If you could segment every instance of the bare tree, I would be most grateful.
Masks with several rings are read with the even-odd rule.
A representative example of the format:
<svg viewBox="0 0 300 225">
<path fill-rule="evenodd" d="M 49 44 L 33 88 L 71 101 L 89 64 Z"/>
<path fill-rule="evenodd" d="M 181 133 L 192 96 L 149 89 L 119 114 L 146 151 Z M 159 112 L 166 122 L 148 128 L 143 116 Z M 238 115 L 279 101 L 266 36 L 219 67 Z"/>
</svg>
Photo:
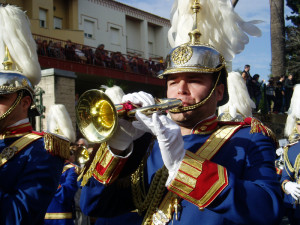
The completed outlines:
<svg viewBox="0 0 300 225">
<path fill-rule="evenodd" d="M 271 28 L 271 39 L 272 61 L 272 76 L 274 77 L 278 77 L 282 75 L 285 75 L 286 71 L 285 58 L 285 31 L 284 10 L 284 0 L 270 0 Z"/>
<path fill-rule="evenodd" d="M 234 9 L 239 0 L 232 0 L 232 5 Z"/>
</svg>

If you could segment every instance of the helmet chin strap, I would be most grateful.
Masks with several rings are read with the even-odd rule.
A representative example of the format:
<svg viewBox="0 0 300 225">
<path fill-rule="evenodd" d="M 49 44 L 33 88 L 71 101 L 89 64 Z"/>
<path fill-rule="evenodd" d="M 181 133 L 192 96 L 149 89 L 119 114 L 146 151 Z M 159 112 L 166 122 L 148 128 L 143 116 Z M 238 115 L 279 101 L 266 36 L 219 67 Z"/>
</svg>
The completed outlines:
<svg viewBox="0 0 300 225">
<path fill-rule="evenodd" d="M 18 94 L 17 98 L 16 99 L 9 109 L 3 114 L 0 116 L 0 121 L 7 117 L 10 113 L 14 110 L 21 100 L 23 96 L 23 91 L 20 91 Z"/>
<path fill-rule="evenodd" d="M 212 95 L 219 81 L 221 73 L 221 71 L 220 70 L 216 81 L 213 88 L 211 90 L 207 97 L 198 103 L 188 106 L 183 106 L 176 108 L 170 109 L 169 112 L 174 113 L 180 113 L 193 110 L 201 106 L 206 103 L 206 102 Z"/>
</svg>

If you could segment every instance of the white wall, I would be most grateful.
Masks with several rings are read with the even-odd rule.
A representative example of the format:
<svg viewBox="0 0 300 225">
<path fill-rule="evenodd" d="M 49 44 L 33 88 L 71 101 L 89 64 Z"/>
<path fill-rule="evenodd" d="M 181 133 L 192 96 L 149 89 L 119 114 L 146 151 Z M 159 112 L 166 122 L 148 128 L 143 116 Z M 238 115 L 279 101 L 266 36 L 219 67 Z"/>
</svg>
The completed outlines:
<svg viewBox="0 0 300 225">
<path fill-rule="evenodd" d="M 86 0 L 78 0 L 78 11 L 79 29 L 84 31 L 84 21 L 92 22 L 94 26 L 93 33 L 93 37 L 84 37 L 84 44 L 89 46 L 96 47 L 100 44 L 104 44 L 106 49 L 110 51 L 119 51 L 127 55 L 127 49 L 135 50 L 140 55 L 145 58 L 149 58 L 149 41 L 153 43 L 153 50 L 152 54 L 161 56 L 165 58 L 165 57 L 171 49 L 167 42 L 167 32 L 170 26 L 169 21 L 165 19 L 149 13 L 141 11 L 118 2 L 105 0 L 94 1 Z M 149 20 L 151 24 L 149 27 Z"/>
</svg>

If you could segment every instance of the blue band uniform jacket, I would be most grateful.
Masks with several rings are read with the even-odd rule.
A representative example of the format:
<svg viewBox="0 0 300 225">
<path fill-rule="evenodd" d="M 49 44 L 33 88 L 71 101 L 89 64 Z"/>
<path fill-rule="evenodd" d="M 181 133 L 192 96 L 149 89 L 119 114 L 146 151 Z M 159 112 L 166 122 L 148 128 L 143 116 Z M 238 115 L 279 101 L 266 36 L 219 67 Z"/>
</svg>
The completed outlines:
<svg viewBox="0 0 300 225">
<path fill-rule="evenodd" d="M 67 161 L 64 166 L 59 185 L 55 194 L 48 208 L 47 212 L 45 216 L 45 225 L 74 225 L 73 216 L 74 209 L 75 205 L 74 199 L 76 192 L 78 189 L 77 180 L 78 174 L 78 167 L 75 165 Z"/>
<path fill-rule="evenodd" d="M 283 186 L 286 184 L 285 183 L 290 181 L 299 183 L 300 161 L 300 144 L 299 140 L 298 140 L 284 147 L 284 168 L 282 172 L 281 181 L 281 185 L 284 192 Z M 286 212 L 286 213 L 290 220 L 299 222 L 300 224 L 300 207 L 299 202 L 297 202 L 293 199 L 291 195 L 285 193 L 284 196 L 284 205 Z"/>
<path fill-rule="evenodd" d="M 274 165 L 275 157 L 276 142 L 271 138 L 270 131 L 255 119 L 249 118 L 242 123 L 220 122 L 215 118 L 200 123 L 192 134 L 183 136 L 186 154 L 175 180 L 166 188 L 154 214 L 147 215 L 147 210 L 139 214 L 135 212 L 134 196 L 137 194 L 132 194 L 132 184 L 127 187 L 125 181 L 123 185 L 119 183 L 123 178 L 120 172 L 120 178 L 116 178 L 116 171 L 129 166 L 130 158 L 134 158 L 135 150 L 128 159 L 116 158 L 111 155 L 110 163 L 114 168 L 107 168 L 103 171 L 103 158 L 98 161 L 102 166 L 94 163 L 88 172 L 82 176 L 83 185 L 81 203 L 82 211 L 90 216 L 101 217 L 98 224 L 105 224 L 105 221 L 112 221 L 108 224 L 117 224 L 118 219 L 124 221 L 124 224 L 205 224 L 277 224 L 281 221 L 282 209 L 281 190 Z M 158 144 L 156 141 L 145 164 L 143 172 L 145 190 L 149 191 L 157 173 L 164 166 Z M 220 145 L 218 151 L 211 154 L 209 151 L 199 154 L 210 140 L 214 146 Z M 229 132 L 222 136 L 212 137 L 222 126 L 233 127 L 233 132 Z M 146 141 L 135 143 L 136 152 L 142 151 Z M 171 212 L 171 217 L 162 210 L 166 201 L 167 212 Z M 150 216 L 150 220 L 145 222 L 146 216 Z M 156 193 L 151 198 L 156 200 Z M 103 176 L 109 170 L 109 175 Z M 166 199 L 170 194 L 170 200 Z M 115 165 L 111 163 L 115 160 Z M 130 223 L 125 222 L 131 220 Z"/>
<path fill-rule="evenodd" d="M 64 140 L 60 140 L 56 137 L 50 138 L 51 134 L 33 132 L 30 123 L 26 123 L 21 125 L 9 128 L 3 133 L 3 137 L 0 141 L 0 157 L 1 161 L 0 170 L 0 225 L 12 224 L 16 225 L 43 224 L 45 214 L 48 206 L 57 188 L 63 166 L 64 160 L 61 156 L 69 154 L 66 151 L 69 143 Z M 65 149 L 58 149 L 59 146 L 65 146 Z M 66 150 L 60 155 L 61 150 Z M 58 147 L 54 150 L 52 147 Z"/>
</svg>

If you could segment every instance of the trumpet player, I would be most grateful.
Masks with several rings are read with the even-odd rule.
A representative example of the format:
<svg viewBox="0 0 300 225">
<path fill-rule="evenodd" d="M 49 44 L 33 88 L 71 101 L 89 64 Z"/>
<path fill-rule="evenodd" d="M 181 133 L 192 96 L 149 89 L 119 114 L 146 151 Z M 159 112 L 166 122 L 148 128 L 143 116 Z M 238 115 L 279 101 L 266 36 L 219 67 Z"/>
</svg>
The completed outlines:
<svg viewBox="0 0 300 225">
<path fill-rule="evenodd" d="M 198 1 L 179 0 L 174 2 L 169 40 L 174 47 L 166 59 L 166 68 L 158 77 L 166 79 L 167 97 L 181 99 L 182 107 L 168 110 L 168 116 L 157 112 L 150 116 L 137 112 L 136 117 L 137 121 L 120 121 L 119 127 L 111 139 L 101 145 L 90 164 L 80 178 L 82 187 L 81 206 L 83 212 L 89 215 L 102 218 L 113 217 L 115 224 L 150 224 L 207 224 L 279 224 L 281 217 L 281 191 L 274 164 L 276 143 L 273 133 L 259 121 L 253 118 L 248 118 L 241 122 L 218 122 L 216 114 L 217 107 L 225 104 L 228 100 L 226 60 L 230 61 L 232 50 L 223 40 L 230 40 L 222 36 L 236 34 L 236 28 L 244 34 L 244 30 L 238 26 L 242 21 L 232 24 L 226 24 L 230 19 L 219 20 L 226 13 L 233 19 L 239 19 L 232 9 L 231 1 L 201 1 L 201 8 Z M 144 91 L 125 95 L 122 101 L 147 106 L 154 104 L 154 98 Z M 219 29 L 223 31 L 214 46 L 208 45 L 218 34 L 213 33 Z M 253 24 L 248 23 L 243 28 L 251 28 L 252 33 L 260 33 Z M 194 27 L 189 35 L 181 28 Z M 243 37 L 236 37 L 235 41 L 243 39 Z M 189 21 L 193 24 L 183 24 Z"/>
<path fill-rule="evenodd" d="M 285 214 L 288 218 L 291 225 L 300 224 L 300 204 L 299 206 L 300 192 L 299 173 L 300 167 L 299 160 L 300 148 L 299 150 L 300 144 L 299 140 L 300 136 L 300 106 L 299 102 L 300 92 L 300 86 L 298 83 L 294 88 L 293 96 L 292 97 L 285 128 L 285 134 L 288 138 L 290 143 L 286 147 L 285 145 L 283 154 L 284 162 L 284 168 L 282 172 L 281 183 L 282 188 L 284 192 L 284 198 Z"/>
<path fill-rule="evenodd" d="M 40 115 L 35 107 L 34 92 L 34 85 L 38 84 L 40 79 L 41 73 L 36 51 L 36 44 L 31 34 L 27 16 L 23 11 L 14 6 L 0 4 L 0 57 L 1 61 L 0 68 L 0 180 L 0 224 L 12 224 L 16 225 L 39 224 L 43 224 L 45 213 L 57 188 L 63 167 L 64 159 L 68 158 L 69 148 L 69 142 L 61 138 L 55 136 L 49 133 L 39 133 L 34 131 L 29 121 L 29 117 Z"/>
<path fill-rule="evenodd" d="M 53 198 L 48 207 L 47 211 L 45 215 L 44 225 L 74 225 L 73 213 L 75 205 L 74 200 L 75 194 L 78 190 L 77 179 L 80 168 L 74 164 L 69 159 L 65 160 L 58 187 Z M 47 131 L 60 136 L 68 140 L 73 144 L 75 140 L 75 132 L 73 128 L 71 120 L 66 108 L 63 104 L 53 104 L 49 109 L 47 117 Z"/>
</svg>

